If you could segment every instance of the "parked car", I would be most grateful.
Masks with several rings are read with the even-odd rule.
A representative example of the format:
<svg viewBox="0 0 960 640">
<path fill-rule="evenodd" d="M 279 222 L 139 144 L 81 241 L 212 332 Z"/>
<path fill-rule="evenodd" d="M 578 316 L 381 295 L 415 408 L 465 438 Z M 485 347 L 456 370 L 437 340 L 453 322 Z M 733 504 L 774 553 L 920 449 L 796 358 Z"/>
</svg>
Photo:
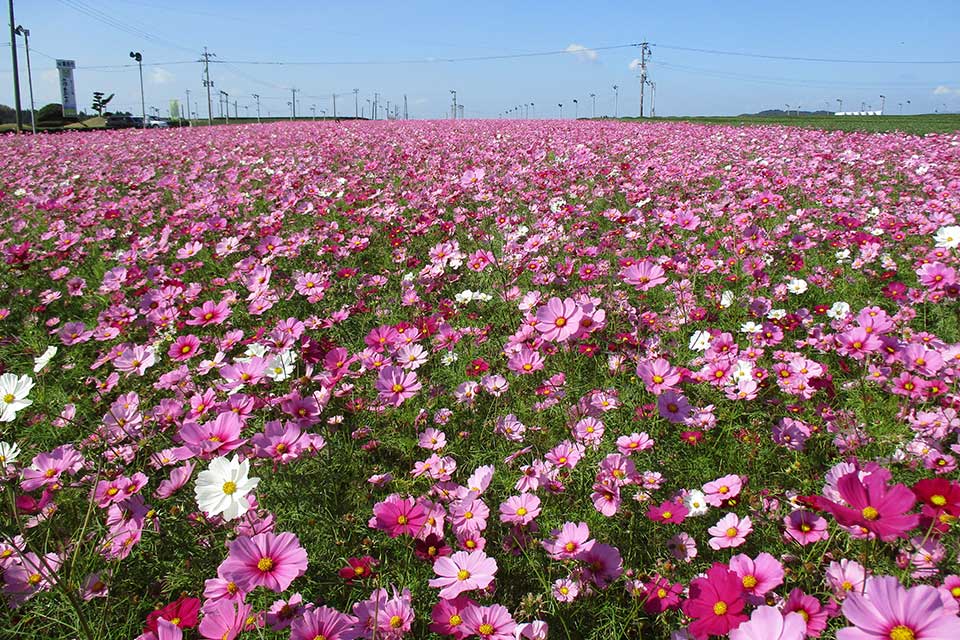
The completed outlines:
<svg viewBox="0 0 960 640">
<path fill-rule="evenodd" d="M 153 117 L 147 116 L 147 128 L 169 128 L 169 122 L 165 120 Z"/>
<path fill-rule="evenodd" d="M 140 119 L 129 115 L 117 114 L 111 114 L 106 119 L 105 125 L 107 129 L 116 129 L 131 128 L 140 126 Z"/>
</svg>

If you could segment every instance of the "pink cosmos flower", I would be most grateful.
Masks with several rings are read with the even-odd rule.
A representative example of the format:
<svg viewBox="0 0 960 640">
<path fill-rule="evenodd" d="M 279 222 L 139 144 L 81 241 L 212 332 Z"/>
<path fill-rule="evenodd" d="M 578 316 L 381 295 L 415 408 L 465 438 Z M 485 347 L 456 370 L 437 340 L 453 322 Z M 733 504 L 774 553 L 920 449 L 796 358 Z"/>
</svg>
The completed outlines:
<svg viewBox="0 0 960 640">
<path fill-rule="evenodd" d="M 233 640 L 243 631 L 252 612 L 252 607 L 246 603 L 221 600 L 214 603 L 207 603 L 203 610 L 203 616 L 198 629 L 202 637 L 210 639 Z"/>
<path fill-rule="evenodd" d="M 844 599 L 851 593 L 863 593 L 867 578 L 867 571 L 863 566 L 855 561 L 842 558 L 839 562 L 831 561 L 826 571 L 826 578 L 832 589 L 835 596 L 838 600 Z"/>
<path fill-rule="evenodd" d="M 805 625 L 803 617 L 798 613 L 793 612 L 781 613 L 777 608 L 770 606 L 761 606 L 754 611 L 749 620 L 730 632 L 729 640 L 803 640 L 805 633 Z"/>
<path fill-rule="evenodd" d="M 679 524 L 683 522 L 690 511 L 681 502 L 665 501 L 658 506 L 651 505 L 646 512 L 646 517 L 654 522 Z"/>
<path fill-rule="evenodd" d="M 826 626 L 830 613 L 817 598 L 804 594 L 800 588 L 793 588 L 783 605 L 783 613 L 798 612 L 804 620 L 806 628 L 805 632 L 807 637 L 819 637 Z"/>
<path fill-rule="evenodd" d="M 489 508 L 478 495 L 468 494 L 462 499 L 455 502 L 451 508 L 451 519 L 454 529 L 458 534 L 477 533 L 485 531 Z"/>
<path fill-rule="evenodd" d="M 707 504 L 716 507 L 721 507 L 725 501 L 738 496 L 742 488 L 742 483 L 741 478 L 737 475 L 731 474 L 705 484 L 702 488 Z"/>
<path fill-rule="evenodd" d="M 583 311 L 577 303 L 568 297 L 563 300 L 553 296 L 546 305 L 538 309 L 536 316 L 537 323 L 535 327 L 543 339 L 549 342 L 563 342 L 578 332 Z"/>
<path fill-rule="evenodd" d="M 640 433 L 633 433 L 628 436 L 621 436 L 617 439 L 616 444 L 619 451 L 624 455 L 630 455 L 635 452 L 643 451 L 654 447 L 654 440 L 644 432 Z"/>
<path fill-rule="evenodd" d="M 142 377 L 147 369 L 155 363 L 155 355 L 151 347 L 140 345 L 136 345 L 126 349 L 112 362 L 118 371 L 130 374 L 135 372 Z"/>
<path fill-rule="evenodd" d="M 633 264 L 623 269 L 619 274 L 622 280 L 628 284 L 634 285 L 640 291 L 646 291 L 654 287 L 667 281 L 665 270 L 653 262 L 648 260 L 644 260 Z"/>
<path fill-rule="evenodd" d="M 71 444 L 59 446 L 51 451 L 38 454 L 33 460 L 28 468 L 23 469 L 22 473 L 21 488 L 26 492 L 31 492 L 42 487 L 60 488 L 61 474 L 74 474 L 82 468 L 84 461 L 83 456 L 73 448 Z"/>
<path fill-rule="evenodd" d="M 709 546 L 715 550 L 738 547 L 744 543 L 747 535 L 752 532 L 752 524 L 749 515 L 741 519 L 734 513 L 728 513 L 713 527 L 709 528 L 708 531 L 713 537 L 709 540 Z"/>
<path fill-rule="evenodd" d="M 386 366 L 380 369 L 376 387 L 380 395 L 381 400 L 396 407 L 413 396 L 422 388 L 422 384 L 418 381 L 416 373 L 405 371 L 402 367 Z"/>
<path fill-rule="evenodd" d="M 518 496 L 512 496 L 502 503 L 499 508 L 501 522 L 516 524 L 523 526 L 527 525 L 535 519 L 540 513 L 540 507 L 541 501 L 537 496 L 531 493 L 524 493 Z"/>
<path fill-rule="evenodd" d="M 935 588 L 927 585 L 918 585 L 908 589 L 902 586 L 896 578 L 891 576 L 870 577 L 862 594 L 853 593 L 843 602 L 842 613 L 854 626 L 837 631 L 837 640 L 954 640 L 960 637 L 960 620 L 955 613 L 945 610 L 939 594 Z"/>
<path fill-rule="evenodd" d="M 660 395 L 663 391 L 674 388 L 680 382 L 680 375 L 679 370 L 672 366 L 666 359 L 661 358 L 657 358 L 649 361 L 643 361 L 638 364 L 636 371 L 637 375 L 644 383 L 648 391 L 656 395 Z"/>
<path fill-rule="evenodd" d="M 258 586 L 263 586 L 276 592 L 281 592 L 287 589 L 294 579 L 304 574 L 308 563 L 306 551 L 301 547 L 297 538 L 293 533 L 286 532 L 278 534 L 267 532 L 248 537 L 239 537 L 229 545 L 230 553 L 222 565 L 224 576 L 238 585 L 240 589 L 248 592 Z"/>
<path fill-rule="evenodd" d="M 813 512 L 801 509 L 792 512 L 783 519 L 786 537 L 804 546 L 829 538 L 828 525 L 826 520 Z"/>
<path fill-rule="evenodd" d="M 176 338 L 167 351 L 168 356 L 175 361 L 185 361 L 200 353 L 200 341 L 196 336 L 190 335 L 184 335 Z"/>
<path fill-rule="evenodd" d="M 459 640 L 465 638 L 468 634 L 463 625 L 463 613 L 468 607 L 476 606 L 476 602 L 466 596 L 460 596 L 452 599 L 442 599 L 432 608 L 430 630 L 441 635 L 449 635 Z"/>
<path fill-rule="evenodd" d="M 224 300 L 218 303 L 214 303 L 211 301 L 204 302 L 202 306 L 189 309 L 190 319 L 186 321 L 186 325 L 199 326 L 205 326 L 215 324 L 221 324 L 229 317 L 231 313 L 228 302 Z"/>
<path fill-rule="evenodd" d="M 686 397 L 681 393 L 671 390 L 666 390 L 657 397 L 657 409 L 661 416 L 670 422 L 676 424 L 681 423 L 691 415 L 692 408 Z"/>
<path fill-rule="evenodd" d="M 559 602 L 573 602 L 579 594 L 580 590 L 577 582 L 568 578 L 562 578 L 554 581 L 551 591 L 554 598 Z"/>
<path fill-rule="evenodd" d="M 509 370 L 520 375 L 527 375 L 532 374 L 544 368 L 544 359 L 538 351 L 532 350 L 525 346 L 522 346 L 520 351 L 510 357 L 507 364 Z"/>
<path fill-rule="evenodd" d="M 488 606 L 469 606 L 462 613 L 464 630 L 467 634 L 474 634 L 482 640 L 514 640 L 514 634 L 516 623 L 507 609 L 501 605 L 496 604 Z"/>
<path fill-rule="evenodd" d="M 429 587 L 440 587 L 439 597 L 446 599 L 455 598 L 464 592 L 476 589 L 485 589 L 493 580 L 498 567 L 495 559 L 488 557 L 481 549 L 470 553 L 463 551 L 454 552 L 451 556 L 438 558 L 433 565 L 433 569 L 438 577 L 429 581 Z"/>
<path fill-rule="evenodd" d="M 579 554 L 592 548 L 595 542 L 590 536 L 588 525 L 582 522 L 577 524 L 566 522 L 559 531 L 554 531 L 552 537 L 542 542 L 543 546 L 553 560 L 575 559 Z"/>
<path fill-rule="evenodd" d="M 763 596 L 783 583 L 785 573 L 782 564 L 769 553 L 762 552 L 754 560 L 744 553 L 731 557 L 728 567 L 740 577 L 748 601 L 752 604 L 761 604 L 765 601 Z"/>
</svg>

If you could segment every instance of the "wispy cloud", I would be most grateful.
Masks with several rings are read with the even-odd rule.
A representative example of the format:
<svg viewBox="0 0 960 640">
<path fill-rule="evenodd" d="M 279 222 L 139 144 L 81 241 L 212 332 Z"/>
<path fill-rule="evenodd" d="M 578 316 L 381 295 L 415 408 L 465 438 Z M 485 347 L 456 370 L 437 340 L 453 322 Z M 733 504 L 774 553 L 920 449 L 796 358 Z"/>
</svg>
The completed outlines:
<svg viewBox="0 0 960 640">
<path fill-rule="evenodd" d="M 628 64 L 628 68 L 632 71 L 640 69 L 642 63 L 639 58 L 635 58 Z"/>
<path fill-rule="evenodd" d="M 951 88 L 945 85 L 938 85 L 933 91 L 933 95 L 960 95 L 960 88 Z"/>
<path fill-rule="evenodd" d="M 174 74 L 161 68 L 156 68 L 152 70 L 150 77 L 150 82 L 155 85 L 162 85 L 171 83 L 175 78 Z"/>
<path fill-rule="evenodd" d="M 568 46 L 565 51 L 573 55 L 582 61 L 589 62 L 596 62 L 599 58 L 598 53 L 594 50 L 579 44 L 573 43 Z"/>
</svg>

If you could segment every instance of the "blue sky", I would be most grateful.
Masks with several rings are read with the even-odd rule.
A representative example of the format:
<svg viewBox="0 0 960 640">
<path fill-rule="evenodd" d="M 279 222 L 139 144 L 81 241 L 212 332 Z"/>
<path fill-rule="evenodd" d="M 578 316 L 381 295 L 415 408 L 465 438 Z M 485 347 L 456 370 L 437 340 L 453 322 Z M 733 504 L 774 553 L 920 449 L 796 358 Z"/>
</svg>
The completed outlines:
<svg viewBox="0 0 960 640">
<path fill-rule="evenodd" d="M 252 93 L 261 94 L 263 114 L 289 115 L 290 86 L 299 88 L 300 113 L 332 111 L 331 93 L 338 93 L 338 112 L 354 113 L 352 89 L 359 88 L 362 106 L 376 92 L 396 105 L 406 94 L 411 117 L 435 118 L 448 113 L 453 88 L 468 117 L 497 117 L 506 109 L 532 101 L 536 115 L 556 117 L 562 102 L 564 118 L 571 116 L 577 98 L 579 115 L 590 115 L 595 92 L 597 115 L 614 113 L 614 84 L 619 85 L 619 114 L 637 115 L 640 82 L 629 64 L 640 54 L 635 48 L 599 49 L 646 40 L 653 43 L 649 75 L 656 84 L 657 115 L 736 114 L 770 108 L 834 109 L 840 97 L 846 109 L 880 105 L 879 94 L 887 95 L 887 113 L 906 112 L 960 111 L 960 65 L 919 65 L 907 61 L 960 59 L 960 1 L 921 2 L 784 1 L 676 2 L 466 2 L 374 1 L 334 3 L 275 1 L 49 0 L 20 3 L 16 6 L 16 21 L 30 29 L 36 106 L 59 100 L 53 57 L 77 60 L 76 82 L 79 104 L 89 111 L 93 90 L 118 94 L 110 107 L 139 111 L 137 67 L 98 69 L 88 67 L 130 64 L 129 50 L 142 51 L 145 63 L 178 63 L 144 66 L 146 102 L 166 112 L 170 99 L 184 100 L 187 88 L 205 117 L 206 105 L 197 58 L 205 45 L 222 61 L 277 61 L 372 62 L 376 64 L 258 65 L 218 63 L 210 66 L 216 92 L 222 89 L 238 100 L 240 115 L 254 112 Z M 677 50 L 672 46 L 786 56 L 905 61 L 901 64 L 850 64 L 773 60 Z M 573 44 L 590 49 L 576 53 L 481 61 L 415 63 L 402 61 L 566 50 Z M 0 56 L 0 103 L 13 104 L 9 44 Z M 19 37 L 23 102 L 28 105 L 22 41 Z"/>
</svg>

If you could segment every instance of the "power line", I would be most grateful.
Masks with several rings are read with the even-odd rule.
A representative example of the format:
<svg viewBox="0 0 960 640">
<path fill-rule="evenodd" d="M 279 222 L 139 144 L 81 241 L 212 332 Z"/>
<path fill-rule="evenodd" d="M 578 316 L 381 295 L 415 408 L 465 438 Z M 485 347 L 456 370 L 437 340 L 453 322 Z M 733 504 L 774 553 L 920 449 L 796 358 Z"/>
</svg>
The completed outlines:
<svg viewBox="0 0 960 640">
<path fill-rule="evenodd" d="M 675 50 L 683 51 L 754 58 L 794 61 L 857 64 L 922 64 L 927 65 L 950 64 L 960 64 L 960 60 L 884 60 L 850 59 L 773 55 L 741 52 L 670 45 L 656 43 L 652 46 Z"/>
<path fill-rule="evenodd" d="M 138 37 L 186 51 L 193 51 L 179 44 L 123 21 L 113 16 L 87 4 L 81 0 L 57 0 L 62 4 L 91 18 L 116 29 Z"/>
<path fill-rule="evenodd" d="M 559 50 L 510 54 L 448 58 L 435 57 L 415 59 L 393 60 L 343 61 L 271 61 L 235 60 L 221 61 L 233 64 L 258 65 L 293 66 L 378 65 L 448 63 L 526 58 L 567 54 L 575 55 L 581 51 L 571 51 L 567 49 Z M 590 47 L 585 50 L 598 51 L 638 47 L 640 44 L 622 44 L 600 47 Z"/>
</svg>

